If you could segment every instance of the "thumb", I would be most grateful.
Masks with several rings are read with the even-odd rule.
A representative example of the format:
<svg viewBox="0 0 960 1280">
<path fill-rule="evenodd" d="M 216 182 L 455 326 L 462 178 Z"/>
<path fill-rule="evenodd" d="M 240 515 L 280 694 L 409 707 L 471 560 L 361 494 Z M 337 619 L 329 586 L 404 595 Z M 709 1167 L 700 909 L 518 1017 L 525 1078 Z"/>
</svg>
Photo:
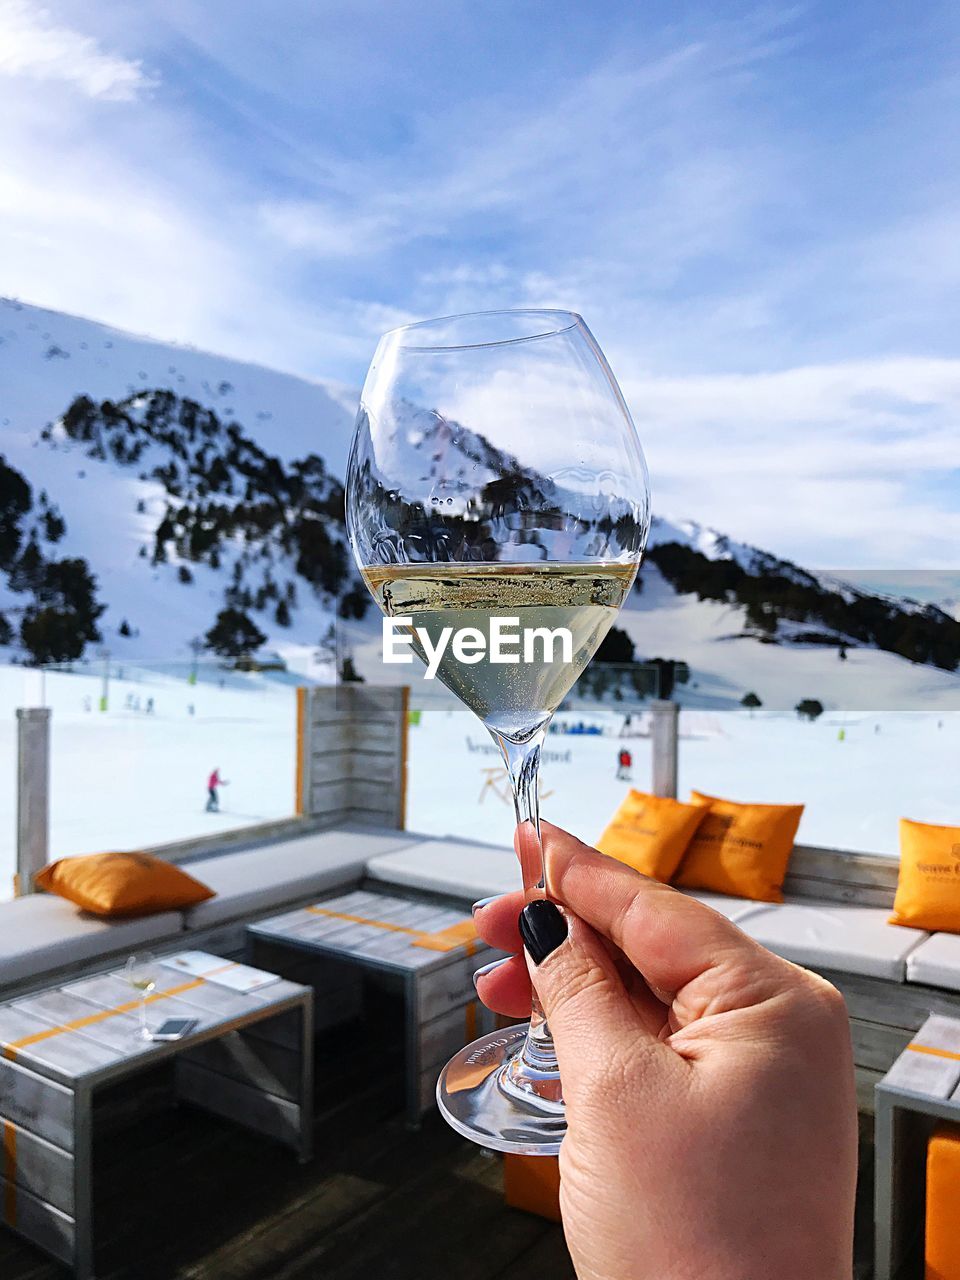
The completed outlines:
<svg viewBox="0 0 960 1280">
<path fill-rule="evenodd" d="M 659 1041 L 656 1028 L 642 1010 L 642 998 L 631 995 L 604 940 L 577 916 L 547 899 L 536 899 L 524 906 L 518 920 L 531 980 L 544 1009 L 560 1063 L 564 1097 L 569 1108 L 596 1096 L 610 1070 L 622 1080 L 624 1068 L 654 1055 L 675 1056 Z"/>
</svg>

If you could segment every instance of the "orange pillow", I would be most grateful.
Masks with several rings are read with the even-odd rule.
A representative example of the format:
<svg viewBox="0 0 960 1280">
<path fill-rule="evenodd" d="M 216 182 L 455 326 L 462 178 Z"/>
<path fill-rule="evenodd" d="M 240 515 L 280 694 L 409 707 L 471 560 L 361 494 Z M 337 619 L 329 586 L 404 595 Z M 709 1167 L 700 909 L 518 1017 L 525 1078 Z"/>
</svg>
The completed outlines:
<svg viewBox="0 0 960 1280">
<path fill-rule="evenodd" d="M 105 917 L 141 916 L 191 906 L 216 896 L 213 891 L 170 862 L 140 852 L 110 852 L 62 859 L 42 869 L 34 879 L 38 887 L 67 899 L 88 912 Z"/>
<path fill-rule="evenodd" d="M 659 797 L 630 790 L 597 843 L 597 847 L 601 852 L 630 866 L 647 876 L 668 883 L 679 865 L 695 831 L 706 816 L 703 806 L 683 803 L 671 798 Z"/>
<path fill-rule="evenodd" d="M 930 1136 L 927 1147 L 925 1213 L 925 1276 L 933 1278 L 941 1277 L 945 1280 L 960 1275 L 960 1232 L 957 1228 L 957 1188 L 960 1183 L 960 1126 L 941 1122 Z"/>
<path fill-rule="evenodd" d="M 707 815 L 694 834 L 673 883 L 679 887 L 704 890 L 766 902 L 783 902 L 782 886 L 794 840 L 804 808 L 799 805 L 747 804 L 711 797 L 692 790 L 691 802 L 708 807 Z"/>
<path fill-rule="evenodd" d="M 933 931 L 960 932 L 960 827 L 940 826 L 900 819 L 900 862 L 897 891 L 890 923 Z"/>
</svg>

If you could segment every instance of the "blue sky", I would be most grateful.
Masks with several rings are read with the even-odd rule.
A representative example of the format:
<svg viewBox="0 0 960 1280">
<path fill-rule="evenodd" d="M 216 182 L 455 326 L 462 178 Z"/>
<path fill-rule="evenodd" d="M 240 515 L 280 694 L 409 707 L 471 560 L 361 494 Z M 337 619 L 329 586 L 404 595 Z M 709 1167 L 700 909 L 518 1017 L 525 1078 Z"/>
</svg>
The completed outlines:
<svg viewBox="0 0 960 1280">
<path fill-rule="evenodd" d="M 699 519 L 816 567 L 946 570 L 960 566 L 960 10 L 948 3 L 896 4 L 581 3 L 276 0 L 270 5 L 221 0 L 0 0 L 0 290 L 28 300 L 314 376 L 359 383 L 379 331 L 410 318 L 497 306 L 554 305 L 582 311 L 607 352 L 641 430 L 660 511 Z"/>
</svg>

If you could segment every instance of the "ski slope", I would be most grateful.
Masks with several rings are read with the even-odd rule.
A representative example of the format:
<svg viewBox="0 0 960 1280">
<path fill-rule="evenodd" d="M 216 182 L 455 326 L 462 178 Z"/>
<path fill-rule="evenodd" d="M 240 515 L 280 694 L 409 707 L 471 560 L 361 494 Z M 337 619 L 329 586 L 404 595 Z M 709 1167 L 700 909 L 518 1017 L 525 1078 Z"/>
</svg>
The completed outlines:
<svg viewBox="0 0 960 1280">
<path fill-rule="evenodd" d="M 134 849 L 291 816 L 294 802 L 295 677 L 223 673 L 202 665 L 197 685 L 189 685 L 187 665 L 159 671 L 133 667 L 109 682 L 109 712 L 97 711 L 103 681 L 95 666 L 83 674 L 42 673 L 0 667 L 0 897 L 10 896 L 14 867 L 15 705 L 45 703 L 52 708 L 51 858 L 112 849 Z M 955 770 L 960 756 L 960 713 L 828 712 L 812 725 L 786 713 L 688 709 L 681 711 L 680 796 L 694 788 L 739 800 L 806 805 L 798 839 L 804 843 L 897 856 L 897 818 L 960 825 Z M 500 758 L 480 722 L 451 699 L 424 703 L 415 697 L 420 715 L 410 727 L 407 822 L 410 830 L 510 844 L 514 824 Z M 596 840 L 630 785 L 615 778 L 616 755 L 624 740 L 633 755 L 633 785 L 649 790 L 651 771 L 649 737 L 619 738 L 623 715 L 609 708 L 561 713 L 558 722 L 597 724 L 602 736 L 551 733 L 545 748 L 543 814 L 591 842 Z M 230 783 L 221 793 L 222 813 L 205 813 L 206 779 L 215 766 Z M 643 713 L 634 727 L 646 733 Z"/>
<path fill-rule="evenodd" d="M 96 663 L 85 673 L 38 672 L 10 666 L 0 667 L 0 900 L 10 895 L 15 862 L 16 706 L 45 704 L 51 708 L 50 858 L 115 849 L 136 849 L 293 815 L 296 741 L 295 678 L 222 672 L 212 665 L 201 666 L 197 685 L 188 684 L 189 663 L 164 671 L 127 667 L 120 678 L 115 667 L 108 688 L 108 712 L 97 710 L 104 683 Z M 221 791 L 221 813 L 205 813 L 206 781 L 215 767 L 230 784 Z"/>
<path fill-rule="evenodd" d="M 685 800 L 692 788 L 739 801 L 805 804 L 798 841 L 818 846 L 897 856 L 897 820 L 903 816 L 926 822 L 960 825 L 956 772 L 960 754 L 960 714 L 902 713 L 827 713 L 812 725 L 788 714 L 682 710 L 679 752 L 679 797 Z M 438 835 L 453 834 L 510 845 L 514 813 L 499 758 L 484 728 L 466 711 L 435 706 L 425 709 L 410 731 L 407 821 L 410 828 Z M 605 736 L 549 735 L 542 773 L 542 814 L 591 843 L 597 839 L 631 785 L 615 778 L 617 754 L 625 742 L 633 757 L 633 786 L 650 790 L 651 761 L 649 737 L 620 738 L 609 716 L 592 717 L 586 712 L 582 719 L 605 726 Z"/>
</svg>

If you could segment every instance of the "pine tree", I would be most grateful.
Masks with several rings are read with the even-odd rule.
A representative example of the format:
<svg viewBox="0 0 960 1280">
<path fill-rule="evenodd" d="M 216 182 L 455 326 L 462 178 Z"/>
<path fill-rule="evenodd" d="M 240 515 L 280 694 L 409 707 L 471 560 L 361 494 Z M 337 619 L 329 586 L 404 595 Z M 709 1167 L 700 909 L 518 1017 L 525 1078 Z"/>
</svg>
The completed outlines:
<svg viewBox="0 0 960 1280">
<path fill-rule="evenodd" d="M 215 625 L 205 634 L 205 644 L 207 648 L 221 656 L 235 658 L 248 656 L 265 642 L 266 637 L 252 621 L 247 614 L 235 608 L 227 608 L 218 613 Z"/>
<path fill-rule="evenodd" d="M 824 705 L 817 699 L 804 698 L 796 705 L 795 709 L 799 717 L 814 721 L 824 712 Z"/>
<path fill-rule="evenodd" d="M 4 457 L 0 455 L 0 569 L 7 569 L 12 565 L 19 552 L 22 538 L 20 523 L 32 506 L 32 496 L 30 485 L 19 471 L 7 465 Z"/>
</svg>

